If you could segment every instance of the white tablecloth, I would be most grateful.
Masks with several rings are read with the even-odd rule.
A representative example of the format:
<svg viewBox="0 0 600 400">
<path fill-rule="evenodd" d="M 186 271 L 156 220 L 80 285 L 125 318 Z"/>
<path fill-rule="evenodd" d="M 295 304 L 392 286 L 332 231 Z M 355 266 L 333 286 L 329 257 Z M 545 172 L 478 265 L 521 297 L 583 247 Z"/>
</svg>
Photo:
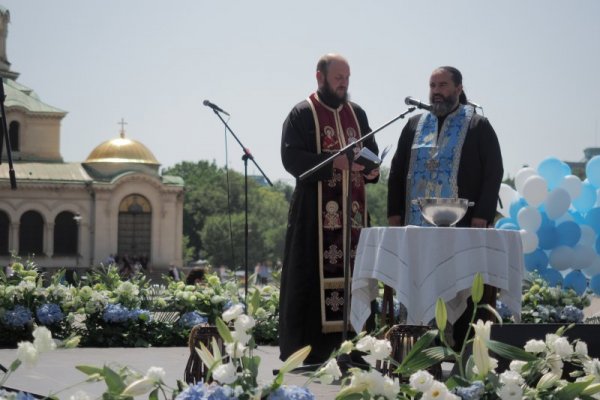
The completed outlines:
<svg viewBox="0 0 600 400">
<path fill-rule="evenodd" d="M 446 302 L 449 322 L 455 322 L 465 310 L 474 275 L 480 271 L 485 283 L 501 289 L 499 297 L 519 319 L 521 308 L 523 258 L 521 237 L 518 231 L 469 228 L 443 228 L 408 226 L 367 228 L 362 230 L 356 254 L 352 283 L 351 322 L 356 331 L 361 331 L 370 313 L 370 302 L 378 296 L 378 280 L 395 289 L 397 298 L 408 309 L 408 324 L 426 324 L 434 318 L 436 300 L 440 297 Z"/>
</svg>

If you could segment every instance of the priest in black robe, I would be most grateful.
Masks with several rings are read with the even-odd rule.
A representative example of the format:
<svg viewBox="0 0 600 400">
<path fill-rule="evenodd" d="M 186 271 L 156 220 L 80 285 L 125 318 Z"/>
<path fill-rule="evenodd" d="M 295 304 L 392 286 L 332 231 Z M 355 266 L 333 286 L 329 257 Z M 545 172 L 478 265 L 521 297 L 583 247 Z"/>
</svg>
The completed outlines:
<svg viewBox="0 0 600 400">
<path fill-rule="evenodd" d="M 475 113 L 474 107 L 468 105 L 462 84 L 462 75 L 458 69 L 447 66 L 434 70 L 430 79 L 430 112 L 410 118 L 402 131 L 390 170 L 388 185 L 388 221 L 390 226 L 415 225 L 424 224 L 418 206 L 410 202 L 417 197 L 454 197 L 465 198 L 474 203 L 456 226 L 484 228 L 492 226 L 495 216 L 499 190 L 503 175 L 503 163 L 497 136 L 488 119 Z M 465 312 L 454 325 L 454 337 L 457 348 L 462 342 L 473 311 L 470 303 Z M 485 292 L 483 301 L 495 307 L 496 289 L 485 284 Z M 490 319 L 485 313 L 477 316 Z"/>
<path fill-rule="evenodd" d="M 305 363 L 313 364 L 325 361 L 334 349 L 341 344 L 343 307 L 349 304 L 349 296 L 343 293 L 343 234 L 345 223 L 351 224 L 351 262 L 361 228 L 365 226 L 368 219 L 364 186 L 365 182 L 377 182 L 379 169 L 366 172 L 363 165 L 352 163 L 352 171 L 345 155 L 340 155 L 333 161 L 302 181 L 298 179 L 301 174 L 328 158 L 334 152 L 371 131 L 366 114 L 360 106 L 347 100 L 347 93 L 350 71 L 347 61 L 341 55 L 327 54 L 319 60 L 316 74 L 318 90 L 292 109 L 283 125 L 281 152 L 283 165 L 297 180 L 290 204 L 281 279 L 279 340 L 280 358 L 284 360 L 300 348 L 311 345 L 312 350 Z M 346 202 L 342 187 L 350 187 L 352 191 L 352 221 L 345 221 Z M 367 147 L 377 155 L 378 150 L 374 139 L 370 138 L 358 145 Z"/>
</svg>

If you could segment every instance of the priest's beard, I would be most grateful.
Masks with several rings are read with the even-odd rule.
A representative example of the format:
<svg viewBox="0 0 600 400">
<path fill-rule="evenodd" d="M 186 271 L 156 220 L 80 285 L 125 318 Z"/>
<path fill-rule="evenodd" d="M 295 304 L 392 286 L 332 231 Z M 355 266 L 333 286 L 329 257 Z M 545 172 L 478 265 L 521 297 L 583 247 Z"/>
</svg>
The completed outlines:
<svg viewBox="0 0 600 400">
<path fill-rule="evenodd" d="M 450 95 L 446 97 L 438 94 L 430 98 L 431 106 L 431 113 L 438 117 L 444 116 L 450 113 L 455 107 L 457 103 L 458 97 Z M 436 102 L 433 100 L 438 100 L 441 99 L 441 102 Z"/>
<path fill-rule="evenodd" d="M 319 90 L 319 94 L 320 98 L 324 103 L 333 108 L 338 108 L 342 104 L 349 100 L 349 96 L 348 91 L 344 92 L 343 96 L 338 95 L 331 87 L 326 79 L 324 84 Z"/>
</svg>

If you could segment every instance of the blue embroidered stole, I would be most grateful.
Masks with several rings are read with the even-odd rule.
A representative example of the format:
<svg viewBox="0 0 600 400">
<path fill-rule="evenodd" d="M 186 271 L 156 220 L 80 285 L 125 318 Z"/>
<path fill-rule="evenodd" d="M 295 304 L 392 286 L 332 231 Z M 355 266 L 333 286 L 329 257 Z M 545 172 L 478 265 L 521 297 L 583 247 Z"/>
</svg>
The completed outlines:
<svg viewBox="0 0 600 400">
<path fill-rule="evenodd" d="M 423 114 L 420 119 L 416 131 L 411 150 L 409 168 L 407 175 L 406 196 L 405 225 L 425 226 L 429 224 L 423 219 L 418 205 L 413 205 L 411 200 L 423 197 L 458 197 L 457 178 L 462 148 L 473 113 L 473 108 L 460 105 L 458 109 L 446 117 L 438 136 L 438 118 L 431 113 Z"/>
</svg>

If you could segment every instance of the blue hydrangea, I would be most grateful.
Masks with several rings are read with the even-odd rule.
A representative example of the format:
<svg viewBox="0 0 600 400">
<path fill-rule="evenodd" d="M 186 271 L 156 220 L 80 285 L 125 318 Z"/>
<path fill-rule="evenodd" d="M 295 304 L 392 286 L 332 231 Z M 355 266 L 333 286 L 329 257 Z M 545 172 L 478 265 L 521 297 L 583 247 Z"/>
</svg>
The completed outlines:
<svg viewBox="0 0 600 400">
<path fill-rule="evenodd" d="M 576 307 L 572 305 L 567 305 L 561 310 L 560 315 L 560 320 L 568 322 L 579 323 L 583 321 L 584 316 L 583 311 Z"/>
<path fill-rule="evenodd" d="M 512 317 L 512 313 L 508 306 L 498 299 L 496 302 L 496 309 L 499 314 L 503 320 L 507 320 L 511 318 Z"/>
<path fill-rule="evenodd" d="M 134 320 L 136 320 L 141 319 L 145 321 L 149 321 L 151 318 L 150 312 L 147 310 L 141 309 L 137 309 L 135 310 L 131 310 L 129 314 L 129 319 Z"/>
<path fill-rule="evenodd" d="M 22 328 L 32 320 L 32 312 L 27 308 L 21 305 L 16 305 L 13 309 L 6 312 L 2 318 L 2 322 L 6 325 L 10 327 L 17 328 Z"/>
<path fill-rule="evenodd" d="M 281 386 L 273 392 L 267 397 L 267 400 L 314 400 L 315 396 L 308 389 L 308 388 L 296 386 Z"/>
<path fill-rule="evenodd" d="M 181 316 L 178 322 L 179 325 L 186 328 L 191 328 L 196 325 L 201 324 L 208 323 L 208 318 L 200 314 L 196 311 L 192 311 L 186 313 Z"/>
<path fill-rule="evenodd" d="M 120 304 L 109 304 L 105 309 L 102 317 L 105 322 L 115 323 L 119 323 L 126 322 L 130 317 L 130 312 L 127 308 Z"/>
<path fill-rule="evenodd" d="M 17 392 L 15 397 L 16 400 L 35 400 L 35 397 L 29 393 L 19 392 Z M 6 391 L 7 390 L 0 389 L 0 399 L 8 398 L 12 398 L 9 396 L 11 396 L 15 395 L 15 393 Z"/>
<path fill-rule="evenodd" d="M 177 396 L 175 400 L 230 400 L 237 399 L 232 388 L 226 386 L 212 385 L 205 385 L 202 381 L 189 387 Z"/>
<path fill-rule="evenodd" d="M 38 319 L 42 325 L 52 325 L 56 323 L 61 321 L 64 317 L 64 315 L 58 305 L 53 303 L 45 303 L 39 307 L 36 311 L 37 320 Z"/>
<path fill-rule="evenodd" d="M 470 386 L 466 387 L 456 387 L 453 392 L 463 400 L 478 400 L 484 395 L 485 389 L 483 382 L 479 381 L 474 381 Z"/>
</svg>

